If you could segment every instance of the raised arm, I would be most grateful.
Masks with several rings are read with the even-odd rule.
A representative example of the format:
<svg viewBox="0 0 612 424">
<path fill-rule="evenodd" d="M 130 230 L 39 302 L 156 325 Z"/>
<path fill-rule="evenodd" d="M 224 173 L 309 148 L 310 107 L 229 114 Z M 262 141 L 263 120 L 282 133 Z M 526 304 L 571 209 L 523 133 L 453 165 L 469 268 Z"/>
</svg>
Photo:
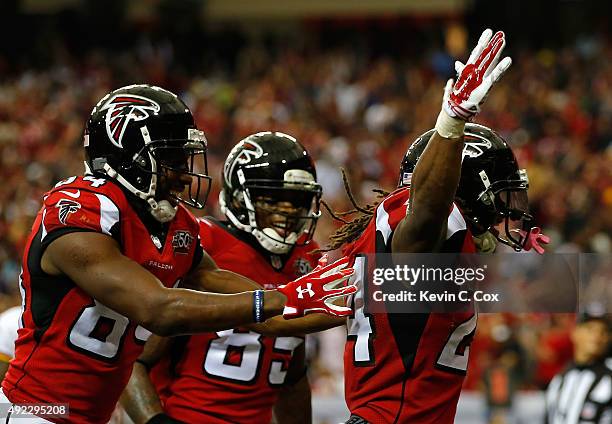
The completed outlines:
<svg viewBox="0 0 612 424">
<path fill-rule="evenodd" d="M 483 33 L 465 65 L 459 62 L 455 65 L 458 75 L 457 81 L 449 80 L 445 86 L 442 108 L 437 120 L 434 132 L 425 150 L 418 161 L 411 180 L 411 203 L 407 217 L 400 222 L 393 235 L 392 248 L 394 252 L 425 252 L 434 251 L 443 238 L 447 219 L 459 181 L 462 156 L 464 127 L 466 122 L 472 119 L 479 111 L 492 86 L 511 65 L 511 59 L 507 57 L 499 61 L 505 42 L 505 34 L 499 30 L 494 36 L 488 28 Z"/>
<path fill-rule="evenodd" d="M 435 132 L 418 162 L 412 177 L 411 188 L 411 204 L 407 217 L 400 222 L 393 235 L 392 242 L 392 251 L 398 253 L 421 252 L 434 251 L 439 243 L 443 240 L 443 234 L 446 228 L 446 222 L 459 180 L 461 164 L 461 154 L 463 147 L 463 135 L 450 138 L 444 138 Z"/>
</svg>

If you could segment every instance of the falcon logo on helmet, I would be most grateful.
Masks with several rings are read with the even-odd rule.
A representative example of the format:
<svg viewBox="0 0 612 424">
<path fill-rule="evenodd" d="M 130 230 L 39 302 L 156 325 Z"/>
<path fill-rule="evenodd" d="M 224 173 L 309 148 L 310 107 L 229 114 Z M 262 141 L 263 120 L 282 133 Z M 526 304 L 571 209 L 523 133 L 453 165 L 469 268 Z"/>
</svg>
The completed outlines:
<svg viewBox="0 0 612 424">
<path fill-rule="evenodd" d="M 239 151 L 232 161 L 227 161 L 224 168 L 224 174 L 227 184 L 231 186 L 231 176 L 233 175 L 236 165 L 244 165 L 250 163 L 252 160 L 260 158 L 264 153 L 263 149 L 257 142 L 250 140 L 245 140 L 233 148 L 228 157 L 231 157 L 237 149 Z M 262 133 L 259 133 L 254 135 L 256 136 Z"/>
<path fill-rule="evenodd" d="M 485 138 L 478 137 L 474 137 L 474 139 L 469 139 L 466 137 L 462 154 L 462 161 L 465 157 L 474 158 L 481 156 L 487 150 L 491 149 L 492 145 L 491 141 L 490 141 Z"/>
<path fill-rule="evenodd" d="M 104 104 L 101 110 L 107 110 L 105 118 L 107 134 L 111 142 L 118 147 L 122 149 L 122 139 L 125 131 L 130 121 L 141 121 L 149 118 L 149 112 L 158 113 L 160 109 L 159 104 L 147 98 L 136 95 L 117 94 Z"/>
</svg>

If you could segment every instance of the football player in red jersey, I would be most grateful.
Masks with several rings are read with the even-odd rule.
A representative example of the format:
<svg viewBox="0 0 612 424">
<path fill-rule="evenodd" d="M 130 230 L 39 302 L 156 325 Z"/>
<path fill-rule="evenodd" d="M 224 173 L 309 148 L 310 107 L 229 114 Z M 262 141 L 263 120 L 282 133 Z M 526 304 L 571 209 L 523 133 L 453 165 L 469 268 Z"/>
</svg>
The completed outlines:
<svg viewBox="0 0 612 424">
<path fill-rule="evenodd" d="M 345 349 L 345 396 L 351 415 L 348 424 L 410 423 L 429 424 L 449 424 L 453 422 L 457 403 L 468 362 L 469 346 L 476 327 L 477 317 L 473 312 L 448 314 L 434 313 L 364 313 L 366 277 L 376 265 L 374 260 L 366 261 L 365 253 L 453 252 L 468 253 L 477 251 L 472 236 L 484 234 L 511 210 L 524 218 L 526 210 L 513 210 L 513 206 L 500 201 L 508 193 L 520 193 L 519 198 L 526 200 L 527 177 L 519 171 L 511 151 L 504 141 L 487 128 L 465 123 L 477 113 L 491 87 L 511 64 L 509 57 L 499 61 L 505 42 L 504 33 L 485 30 L 466 65 L 457 62 L 458 79 L 455 84 L 451 79 L 446 85 L 443 106 L 434 129 L 417 139 L 408 150 L 401 167 L 398 188 L 376 205 L 371 206 L 363 216 L 341 228 L 341 232 L 331 238 L 333 247 L 348 243 L 343 252 L 354 258 L 355 275 L 353 279 L 360 289 L 350 302 L 355 312 L 348 320 L 348 339 Z M 477 154 L 471 154 L 478 144 L 482 144 Z M 480 196 L 472 196 L 472 190 L 478 191 Z M 495 244 L 489 236 L 487 242 Z"/>
<path fill-rule="evenodd" d="M 270 338 L 254 330 L 269 332 L 266 328 L 244 328 L 201 334 L 164 341 L 154 337 L 146 344 L 144 353 L 135 365 L 131 380 L 121 401 L 135 423 L 170 423 L 187 422 L 263 424 L 270 423 L 273 411 L 277 423 L 311 423 L 310 392 L 304 366 L 304 339 L 298 333 Z M 316 171 L 312 160 L 306 151 L 293 137 L 277 132 L 262 132 L 247 137 L 234 147 L 225 161 L 220 205 L 228 221 L 220 222 L 208 217 L 200 220 L 200 240 L 204 249 L 219 266 L 246 276 L 269 288 L 285 283 L 310 271 L 320 255 L 308 253 L 318 247 L 312 238 L 319 213 L 320 186 L 316 182 Z M 307 318 L 312 332 L 319 317 L 310 314 Z M 150 379 L 147 370 L 154 365 Z"/>
<path fill-rule="evenodd" d="M 258 290 L 232 295 L 218 295 L 189 290 L 236 284 L 257 286 L 245 277 L 220 269 L 201 247 L 198 238 L 199 224 L 183 205 L 203 207 L 209 178 L 205 164 L 206 138 L 195 126 L 191 112 L 176 95 L 157 86 L 133 85 L 110 92 L 94 107 L 87 125 L 84 141 L 88 171 L 85 176 L 67 178 L 44 196 L 43 205 L 34 223 L 24 254 L 20 282 L 23 302 L 22 325 L 15 346 L 15 356 L 3 381 L 0 402 L 24 403 L 69 404 L 69 417 L 33 417 L 30 422 L 106 423 L 131 373 L 133 364 L 151 333 L 173 335 L 230 328 L 243 324 L 254 323 L 284 312 L 287 317 L 313 310 L 337 314 L 347 313 L 341 308 L 328 305 L 332 298 L 354 290 L 353 286 L 327 290 L 324 285 L 347 278 L 352 269 L 335 270 L 328 276 L 321 276 L 331 268 L 339 268 L 342 264 L 319 268 L 313 273 L 290 282 L 278 290 Z"/>
<path fill-rule="evenodd" d="M 499 61 L 505 42 L 504 33 L 485 30 L 465 66 L 457 62 L 458 80 L 447 82 L 442 108 L 435 127 L 420 137 L 410 146 L 402 163 L 398 188 L 330 238 L 334 248 L 349 242 L 343 252 L 354 259 L 355 274 L 351 279 L 361 288 L 350 301 L 355 313 L 348 319 L 348 339 L 345 349 L 345 396 L 351 415 L 348 424 L 416 423 L 421 424 L 449 424 L 453 422 L 463 379 L 467 369 L 470 342 L 476 329 L 477 315 L 473 313 L 365 313 L 364 307 L 367 276 L 377 264 L 367 260 L 363 253 L 462 252 L 493 251 L 498 240 L 519 250 L 538 247 L 539 229 L 532 227 L 531 218 L 527 213 L 527 175 L 518 166 L 511 150 L 502 138 L 486 127 L 467 123 L 479 110 L 491 87 L 512 63 L 509 57 Z M 513 230 L 510 220 L 522 222 L 522 229 Z M 493 227 L 505 220 L 505 230 L 499 233 Z"/>
</svg>

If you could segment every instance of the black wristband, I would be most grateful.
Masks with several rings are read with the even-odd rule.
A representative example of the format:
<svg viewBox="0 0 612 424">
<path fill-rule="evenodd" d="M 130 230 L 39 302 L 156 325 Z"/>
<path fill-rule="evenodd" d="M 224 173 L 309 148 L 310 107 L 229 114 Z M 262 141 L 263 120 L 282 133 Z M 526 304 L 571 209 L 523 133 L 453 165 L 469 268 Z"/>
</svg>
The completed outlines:
<svg viewBox="0 0 612 424">
<path fill-rule="evenodd" d="M 176 420 L 163 413 L 160 413 L 151 418 L 150 420 L 145 423 L 148 424 L 183 424 L 183 422 L 181 421 Z"/>
<path fill-rule="evenodd" d="M 253 293 L 253 321 L 256 323 L 260 323 L 264 321 L 264 290 L 255 290 Z"/>
</svg>

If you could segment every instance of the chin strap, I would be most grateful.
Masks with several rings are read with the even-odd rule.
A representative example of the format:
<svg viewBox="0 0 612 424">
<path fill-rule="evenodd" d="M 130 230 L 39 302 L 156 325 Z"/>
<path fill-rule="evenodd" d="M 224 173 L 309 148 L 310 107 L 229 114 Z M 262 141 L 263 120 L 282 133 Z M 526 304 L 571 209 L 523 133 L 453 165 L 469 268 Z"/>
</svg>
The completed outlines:
<svg viewBox="0 0 612 424">
<path fill-rule="evenodd" d="M 105 173 L 109 177 L 114 179 L 126 189 L 139 198 L 147 202 L 150 207 L 149 211 L 156 220 L 163 223 L 171 221 L 175 216 L 177 211 L 177 207 L 173 206 L 169 201 L 165 200 L 158 201 L 154 199 L 157 186 L 157 163 L 149 150 L 147 151 L 151 165 L 151 178 L 147 192 L 138 189 L 111 166 L 105 159 L 98 165 L 94 164 L 94 170 Z M 146 125 L 140 128 L 145 145 L 149 145 L 152 141 Z M 92 169 L 85 161 L 85 174 L 92 174 Z"/>
<path fill-rule="evenodd" d="M 115 179 L 129 191 L 149 204 L 150 208 L 149 210 L 152 216 L 158 221 L 163 223 L 171 221 L 175 216 L 178 208 L 174 206 L 167 200 L 156 201 L 153 196 L 155 192 L 157 179 L 156 174 L 152 174 L 149 189 L 146 193 L 137 189 L 120 174 L 113 169 L 107 162 L 103 168 L 106 174 L 110 177 Z"/>
<path fill-rule="evenodd" d="M 158 222 L 165 223 L 173 220 L 177 212 L 177 207 L 175 207 L 167 200 L 162 200 L 158 202 L 152 198 L 148 198 L 147 201 L 150 206 L 150 213 Z"/>
</svg>

